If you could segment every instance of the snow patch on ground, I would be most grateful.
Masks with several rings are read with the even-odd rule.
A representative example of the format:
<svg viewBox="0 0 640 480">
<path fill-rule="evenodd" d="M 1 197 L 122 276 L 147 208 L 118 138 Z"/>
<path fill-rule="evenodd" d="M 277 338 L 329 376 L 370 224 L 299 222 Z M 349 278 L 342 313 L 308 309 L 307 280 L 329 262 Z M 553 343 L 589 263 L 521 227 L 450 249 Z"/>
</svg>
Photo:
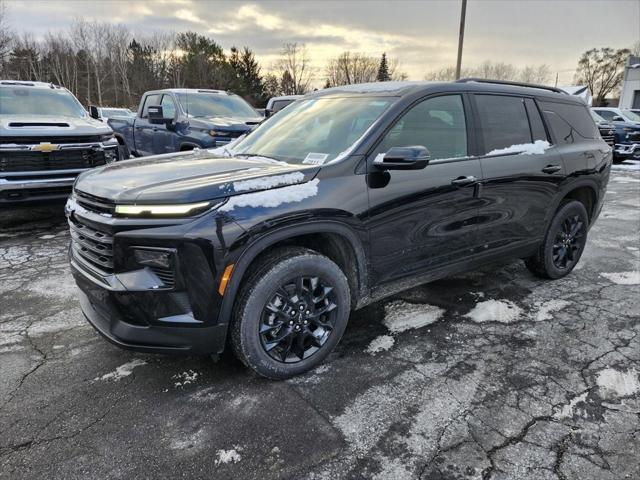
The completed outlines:
<svg viewBox="0 0 640 480">
<path fill-rule="evenodd" d="M 640 284 L 640 271 L 630 271 L 626 272 L 600 273 L 600 275 L 617 284 L 622 285 L 636 285 Z"/>
<path fill-rule="evenodd" d="M 51 333 L 55 333 L 80 327 L 90 328 L 89 324 L 84 319 L 80 310 L 78 309 L 71 310 L 66 310 L 52 316 L 45 318 L 30 325 L 27 330 L 30 336 L 40 336 Z"/>
<path fill-rule="evenodd" d="M 75 299 L 77 296 L 77 287 L 69 271 L 60 275 L 46 277 L 27 286 L 26 288 L 30 291 L 46 297 L 58 297 L 71 298 Z"/>
<path fill-rule="evenodd" d="M 222 211 L 230 211 L 238 207 L 248 207 L 261 208 L 276 207 L 282 204 L 287 203 L 299 202 L 307 198 L 315 196 L 318 192 L 319 179 L 315 179 L 307 183 L 296 185 L 292 185 L 276 189 L 244 194 L 231 197 L 220 209 Z"/>
<path fill-rule="evenodd" d="M 389 335 L 383 335 L 374 339 L 369 345 L 366 349 L 365 352 L 375 355 L 377 353 L 388 350 L 393 346 L 394 342 L 394 338 Z"/>
<path fill-rule="evenodd" d="M 171 378 L 178 381 L 175 382 L 175 387 L 183 387 L 190 384 L 195 383 L 199 375 L 199 373 L 192 370 L 189 370 L 175 375 Z"/>
<path fill-rule="evenodd" d="M 55 238 L 55 235 L 47 234 L 48 235 L 43 235 L 38 238 L 41 239 L 45 240 Z"/>
<path fill-rule="evenodd" d="M 286 185 L 293 185 L 302 182 L 304 179 L 304 175 L 300 171 L 287 174 L 239 181 L 233 183 L 234 190 L 238 192 L 250 190 L 264 190 Z"/>
<path fill-rule="evenodd" d="M 522 309 L 509 300 L 497 300 L 491 299 L 483 302 L 477 303 L 475 307 L 468 313 L 465 316 L 478 323 L 490 322 L 511 323 L 518 320 L 522 313 Z"/>
<path fill-rule="evenodd" d="M 622 372 L 612 368 L 607 368 L 598 372 L 596 382 L 601 392 L 605 398 L 613 397 L 620 397 L 631 396 L 640 393 L 640 382 L 638 376 L 638 372 L 632 368 Z"/>
<path fill-rule="evenodd" d="M 437 321 L 441 318 L 445 311 L 438 307 L 426 304 L 413 304 L 402 301 L 394 301 L 385 305 L 385 316 L 384 323 L 392 333 L 397 333 L 412 329 L 422 328 Z"/>
<path fill-rule="evenodd" d="M 541 140 L 537 140 L 533 143 L 529 143 L 512 145 L 508 147 L 501 149 L 494 149 L 485 155 L 498 155 L 514 153 L 519 154 L 544 154 L 545 152 L 550 146 L 549 142 Z"/>
<path fill-rule="evenodd" d="M 227 450 L 221 449 L 216 452 L 217 459 L 215 462 L 216 465 L 241 462 L 241 457 L 236 449 L 236 448 Z"/>
<path fill-rule="evenodd" d="M 112 380 L 117 381 L 123 378 L 128 376 L 132 373 L 134 368 L 147 364 L 147 362 L 141 359 L 135 359 L 116 368 L 116 370 L 108 373 L 100 377 L 94 378 L 94 381 L 101 380 Z"/>
<path fill-rule="evenodd" d="M 535 316 L 536 321 L 544 321 L 553 319 L 552 313 L 559 311 L 571 305 L 571 302 L 564 300 L 553 300 L 540 304 L 537 312 Z"/>
<path fill-rule="evenodd" d="M 204 439 L 204 430 L 202 429 L 194 433 L 183 438 L 172 438 L 170 444 L 170 448 L 174 450 L 180 450 L 197 449 L 203 443 Z"/>
<path fill-rule="evenodd" d="M 640 171 L 640 161 L 632 160 L 627 160 L 619 164 L 612 165 L 611 170 L 614 171 L 618 170 L 625 171 Z"/>
<path fill-rule="evenodd" d="M 623 177 L 615 176 L 617 177 L 612 177 L 611 180 L 612 181 L 620 183 L 640 183 L 640 179 L 635 178 L 631 177 Z"/>
<path fill-rule="evenodd" d="M 578 409 L 578 405 L 586 403 L 588 392 L 585 392 L 580 395 L 572 399 L 569 403 L 565 405 L 558 411 L 554 415 L 555 418 L 560 419 L 572 418 L 574 414 Z"/>
</svg>

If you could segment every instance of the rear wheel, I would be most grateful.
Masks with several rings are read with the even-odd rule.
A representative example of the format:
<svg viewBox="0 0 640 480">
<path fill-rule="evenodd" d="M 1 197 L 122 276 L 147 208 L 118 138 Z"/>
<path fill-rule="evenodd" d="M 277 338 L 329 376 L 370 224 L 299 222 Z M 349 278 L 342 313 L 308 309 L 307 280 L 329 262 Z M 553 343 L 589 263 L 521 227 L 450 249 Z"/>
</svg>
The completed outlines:
<svg viewBox="0 0 640 480">
<path fill-rule="evenodd" d="M 543 278 L 555 279 L 563 277 L 572 271 L 578 262 L 586 245 L 588 221 L 588 215 L 584 206 L 581 202 L 573 200 L 563 204 L 556 213 L 550 225 L 543 242 L 535 255 L 525 260 L 526 267 L 536 275 Z"/>
<path fill-rule="evenodd" d="M 347 280 L 340 268 L 330 259 L 311 250 L 297 247 L 289 247 L 275 250 L 259 261 L 242 288 L 236 303 L 231 331 L 231 343 L 236 356 L 246 365 L 261 375 L 273 379 L 283 379 L 305 372 L 322 362 L 338 343 L 346 327 L 350 309 L 350 294 Z"/>
</svg>

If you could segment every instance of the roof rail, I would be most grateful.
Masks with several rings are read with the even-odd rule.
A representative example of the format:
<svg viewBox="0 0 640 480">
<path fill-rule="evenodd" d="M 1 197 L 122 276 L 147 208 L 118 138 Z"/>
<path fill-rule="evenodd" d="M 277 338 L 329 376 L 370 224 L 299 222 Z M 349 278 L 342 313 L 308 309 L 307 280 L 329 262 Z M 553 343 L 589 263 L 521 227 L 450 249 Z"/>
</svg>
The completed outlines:
<svg viewBox="0 0 640 480">
<path fill-rule="evenodd" d="M 499 80 L 486 79 L 484 78 L 471 77 L 460 79 L 455 81 L 455 83 L 465 83 L 472 82 L 493 84 L 506 85 L 540 89 L 548 90 L 557 93 L 569 94 L 567 92 L 559 88 L 535 84 L 531 84 L 522 82 Z"/>
</svg>

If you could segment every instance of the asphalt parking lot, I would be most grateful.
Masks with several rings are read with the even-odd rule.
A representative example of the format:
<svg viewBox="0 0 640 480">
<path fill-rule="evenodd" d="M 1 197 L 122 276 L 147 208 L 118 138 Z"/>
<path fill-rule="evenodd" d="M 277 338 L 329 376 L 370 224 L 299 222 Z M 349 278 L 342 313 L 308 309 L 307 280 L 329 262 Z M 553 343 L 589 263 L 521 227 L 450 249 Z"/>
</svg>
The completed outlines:
<svg viewBox="0 0 640 480">
<path fill-rule="evenodd" d="M 262 380 L 247 372 L 235 359 L 181 358 L 145 355 L 120 350 L 100 338 L 81 316 L 66 258 L 68 236 L 61 205 L 0 214 L 0 478 L 139 478 L 266 479 L 270 478 L 497 479 L 639 479 L 640 471 L 640 173 L 615 168 L 612 174 L 604 210 L 593 229 L 581 263 L 568 278 L 548 283 L 535 278 L 518 262 L 489 268 L 422 286 L 353 314 L 344 339 L 326 363 L 307 375 L 284 382 Z"/>
</svg>

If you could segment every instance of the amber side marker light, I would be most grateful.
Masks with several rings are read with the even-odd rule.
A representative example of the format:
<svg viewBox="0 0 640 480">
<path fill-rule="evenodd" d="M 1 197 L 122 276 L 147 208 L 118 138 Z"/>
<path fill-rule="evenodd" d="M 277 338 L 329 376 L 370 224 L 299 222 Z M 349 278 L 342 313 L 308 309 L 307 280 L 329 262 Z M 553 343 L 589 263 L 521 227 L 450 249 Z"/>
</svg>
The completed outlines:
<svg viewBox="0 0 640 480">
<path fill-rule="evenodd" d="M 219 285 L 218 292 L 223 297 L 228 283 L 231 277 L 232 272 L 234 267 L 234 264 L 229 264 L 225 269 L 223 272 L 221 280 Z"/>
</svg>

